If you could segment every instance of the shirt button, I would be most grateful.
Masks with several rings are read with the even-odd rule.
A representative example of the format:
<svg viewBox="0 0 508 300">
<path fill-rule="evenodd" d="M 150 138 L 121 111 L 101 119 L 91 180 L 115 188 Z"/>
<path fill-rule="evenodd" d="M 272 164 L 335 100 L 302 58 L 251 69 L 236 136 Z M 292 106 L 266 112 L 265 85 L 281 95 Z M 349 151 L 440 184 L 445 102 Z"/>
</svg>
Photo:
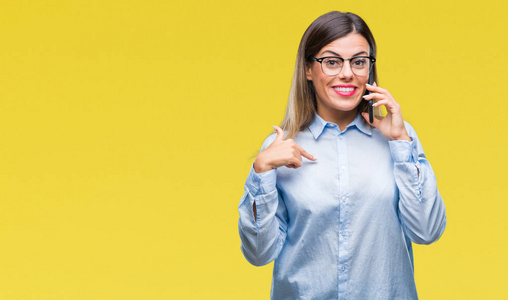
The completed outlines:
<svg viewBox="0 0 508 300">
<path fill-rule="evenodd" d="M 346 266 L 343 266 L 341 269 L 343 272 L 346 271 Z"/>
<path fill-rule="evenodd" d="M 345 231 L 340 231 L 340 233 L 344 238 L 346 235 Z"/>
<path fill-rule="evenodd" d="M 340 167 L 342 169 L 340 170 L 345 170 L 346 168 L 344 165 Z"/>
</svg>

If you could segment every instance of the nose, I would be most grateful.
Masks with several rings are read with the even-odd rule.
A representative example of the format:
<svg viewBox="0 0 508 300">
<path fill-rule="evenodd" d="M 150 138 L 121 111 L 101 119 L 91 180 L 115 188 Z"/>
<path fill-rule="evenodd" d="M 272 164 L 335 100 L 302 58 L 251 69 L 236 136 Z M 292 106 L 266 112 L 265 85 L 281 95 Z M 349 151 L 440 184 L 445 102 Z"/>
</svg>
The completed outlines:
<svg viewBox="0 0 508 300">
<path fill-rule="evenodd" d="M 353 78 L 354 74 L 352 71 L 349 59 L 348 61 L 344 61 L 343 66 L 341 70 L 338 75 L 341 79 L 349 79 Z"/>
</svg>

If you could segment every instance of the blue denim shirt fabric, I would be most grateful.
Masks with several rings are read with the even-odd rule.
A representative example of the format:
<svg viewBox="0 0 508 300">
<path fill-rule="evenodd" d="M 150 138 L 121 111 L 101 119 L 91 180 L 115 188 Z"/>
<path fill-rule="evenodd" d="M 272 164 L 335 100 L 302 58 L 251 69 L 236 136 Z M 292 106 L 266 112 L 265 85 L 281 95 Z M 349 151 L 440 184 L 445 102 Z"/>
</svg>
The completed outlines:
<svg viewBox="0 0 508 300">
<path fill-rule="evenodd" d="M 406 122 L 406 128 L 412 141 L 389 141 L 378 130 L 367 125 L 360 115 L 341 132 L 338 125 L 324 121 L 317 114 L 309 128 L 299 133 L 294 139 L 300 146 L 319 160 L 315 162 L 303 158 L 302 168 L 294 169 L 284 167 L 258 174 L 252 168 L 245 183 L 245 192 L 239 204 L 239 230 L 242 243 L 241 248 L 244 255 L 251 264 L 259 266 L 274 262 L 271 295 L 271 299 L 391 299 L 418 299 L 414 277 L 412 243 L 429 244 L 439 239 L 446 226 L 445 206 L 436 185 L 436 178 L 413 128 Z M 271 144 L 275 137 L 275 132 L 264 141 L 261 151 Z M 257 210 L 257 222 L 253 214 L 254 202 Z"/>
</svg>

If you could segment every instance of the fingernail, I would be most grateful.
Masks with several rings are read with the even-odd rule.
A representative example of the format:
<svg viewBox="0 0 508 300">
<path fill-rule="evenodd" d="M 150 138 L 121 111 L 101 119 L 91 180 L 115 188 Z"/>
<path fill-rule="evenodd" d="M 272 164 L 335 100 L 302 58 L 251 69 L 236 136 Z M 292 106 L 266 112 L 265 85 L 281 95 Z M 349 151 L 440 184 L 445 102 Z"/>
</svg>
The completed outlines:
<svg viewBox="0 0 508 300">
<path fill-rule="evenodd" d="M 368 86 L 373 86 L 367 83 L 365 84 Z"/>
<path fill-rule="evenodd" d="M 277 131 L 276 127 L 277 126 L 273 125 L 272 126 L 275 131 Z"/>
<path fill-rule="evenodd" d="M 372 84 L 375 86 L 377 86 L 377 83 L 375 82 Z"/>
<path fill-rule="evenodd" d="M 370 95 L 365 95 L 363 96 L 362 97 L 362 98 L 366 98 Z"/>
</svg>

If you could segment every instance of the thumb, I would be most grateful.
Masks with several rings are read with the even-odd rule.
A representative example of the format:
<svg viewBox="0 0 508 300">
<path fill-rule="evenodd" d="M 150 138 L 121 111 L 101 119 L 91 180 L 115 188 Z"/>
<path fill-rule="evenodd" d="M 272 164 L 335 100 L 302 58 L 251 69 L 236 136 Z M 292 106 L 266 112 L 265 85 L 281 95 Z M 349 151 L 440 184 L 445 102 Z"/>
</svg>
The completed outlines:
<svg viewBox="0 0 508 300">
<path fill-rule="evenodd" d="M 279 127 L 275 125 L 273 125 L 273 127 L 275 130 L 277 134 L 275 140 L 273 141 L 283 141 L 284 137 L 284 133 L 282 129 Z"/>
</svg>

